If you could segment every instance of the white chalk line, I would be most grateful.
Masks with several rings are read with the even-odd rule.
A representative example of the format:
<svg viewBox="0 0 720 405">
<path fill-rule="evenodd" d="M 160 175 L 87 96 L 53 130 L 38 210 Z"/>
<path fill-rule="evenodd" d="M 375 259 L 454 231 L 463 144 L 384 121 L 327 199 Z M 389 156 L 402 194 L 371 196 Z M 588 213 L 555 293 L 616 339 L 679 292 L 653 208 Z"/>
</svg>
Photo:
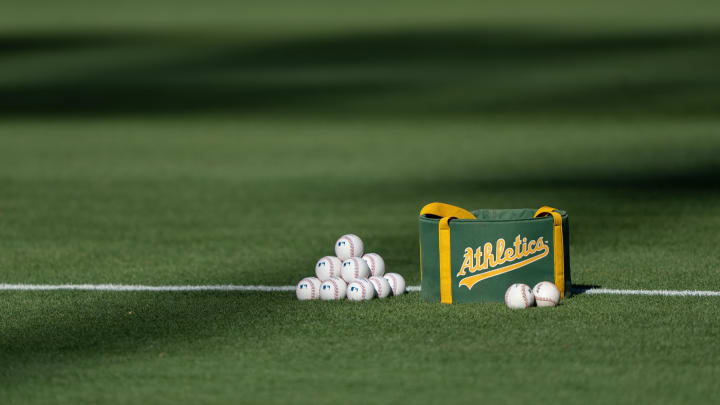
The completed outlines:
<svg viewBox="0 0 720 405">
<path fill-rule="evenodd" d="M 683 290 L 630 290 L 616 289 L 594 288 L 588 289 L 574 289 L 573 292 L 594 295 L 632 295 L 655 296 L 720 296 L 720 291 Z"/>
<path fill-rule="evenodd" d="M 276 286 L 254 285 L 162 285 L 158 286 L 138 285 L 104 284 L 61 284 L 55 285 L 33 284 L 0 284 L 0 290 L 39 291 L 62 290 L 101 291 L 118 291 L 122 292 L 131 291 L 155 291 L 159 292 L 188 291 L 223 291 L 266 292 L 295 291 L 296 286 Z"/>
<path fill-rule="evenodd" d="M 161 292 L 204 291 L 229 291 L 252 292 L 279 292 L 294 291 L 296 287 L 292 285 L 280 286 L 254 285 L 160 285 L 156 286 L 142 285 L 102 284 L 59 284 L 55 285 L 41 284 L 0 284 L 0 290 L 33 291 L 71 290 L 88 291 L 105 291 L 128 292 L 138 291 Z M 572 292 L 593 295 L 630 295 L 653 296 L 700 296 L 705 297 L 720 296 L 720 291 L 680 290 L 635 290 L 596 288 L 575 288 Z M 408 286 L 407 291 L 416 292 L 420 291 L 420 286 Z"/>
</svg>

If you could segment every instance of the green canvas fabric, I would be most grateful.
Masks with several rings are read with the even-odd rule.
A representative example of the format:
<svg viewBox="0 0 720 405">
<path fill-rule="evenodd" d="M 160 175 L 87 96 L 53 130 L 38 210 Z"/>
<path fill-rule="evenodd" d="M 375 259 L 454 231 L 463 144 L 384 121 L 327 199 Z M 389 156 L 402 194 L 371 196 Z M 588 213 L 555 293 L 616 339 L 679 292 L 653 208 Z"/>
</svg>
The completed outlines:
<svg viewBox="0 0 720 405">
<path fill-rule="evenodd" d="M 452 288 L 453 303 L 470 302 L 492 302 L 503 301 L 506 290 L 512 283 L 523 283 L 532 286 L 541 281 L 554 281 L 554 263 L 553 218 L 549 216 L 533 218 L 536 209 L 480 209 L 472 212 L 478 219 L 454 219 L 450 221 L 450 245 Z M 421 254 L 421 299 L 428 301 L 440 301 L 440 280 L 438 218 L 431 215 L 424 215 L 419 217 L 419 227 Z M 498 240 L 503 239 L 505 243 L 505 250 L 514 248 L 518 235 L 521 242 L 525 237 L 526 245 L 541 238 L 547 249 L 501 264 L 472 272 L 469 267 L 462 271 L 468 247 L 475 253 L 479 247 L 483 249 L 481 259 L 483 263 L 486 244 L 491 243 L 493 256 L 497 257 Z M 565 298 L 571 295 L 571 285 L 569 251 L 569 225 L 567 212 L 558 210 L 562 218 L 565 279 Z M 463 280 L 470 277 L 515 265 L 526 260 L 531 260 L 544 253 L 544 257 L 513 270 L 477 281 L 474 285 L 463 285 Z M 476 258 L 473 253 L 472 264 L 477 264 Z"/>
</svg>

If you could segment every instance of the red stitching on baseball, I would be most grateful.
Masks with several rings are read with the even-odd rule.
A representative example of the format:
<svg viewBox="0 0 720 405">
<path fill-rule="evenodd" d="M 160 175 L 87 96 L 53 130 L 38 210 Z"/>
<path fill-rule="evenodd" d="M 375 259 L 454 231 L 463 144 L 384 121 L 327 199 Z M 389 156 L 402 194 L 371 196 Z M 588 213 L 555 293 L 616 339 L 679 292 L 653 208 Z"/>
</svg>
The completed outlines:
<svg viewBox="0 0 720 405">
<path fill-rule="evenodd" d="M 521 286 L 522 296 L 524 301 L 525 307 L 526 309 L 529 306 L 527 297 L 526 296 L 525 288 Z"/>
<path fill-rule="evenodd" d="M 378 296 L 379 298 L 382 294 L 382 285 L 380 281 L 379 280 L 375 280 L 371 279 L 369 280 L 372 284 L 378 291 Z"/>
<path fill-rule="evenodd" d="M 334 265 L 332 260 L 331 260 L 329 256 L 326 256 L 326 260 L 330 265 L 331 277 L 335 275 L 334 269 Z"/>
<path fill-rule="evenodd" d="M 315 299 L 315 290 L 314 285 L 311 281 L 311 279 L 307 278 L 303 280 L 308 280 L 308 284 L 310 285 L 311 289 L 311 299 Z"/>
<path fill-rule="evenodd" d="M 334 288 L 334 299 L 337 300 L 338 298 L 338 287 L 335 281 L 331 278 L 327 281 L 329 281 L 333 284 Z"/>
<path fill-rule="evenodd" d="M 544 301 L 551 302 L 555 305 L 557 305 L 557 301 L 555 301 L 549 298 L 541 297 L 540 297 L 536 295 L 535 297 L 536 301 Z"/>
<path fill-rule="evenodd" d="M 374 259 L 372 255 L 366 255 L 372 263 L 372 266 L 370 268 L 372 275 L 375 276 L 375 263 Z"/>
<path fill-rule="evenodd" d="M 353 257 L 351 259 L 353 262 L 355 266 L 354 273 L 356 279 L 359 278 L 359 263 L 357 262 L 357 258 Z"/>
<path fill-rule="evenodd" d="M 344 236 L 340 239 L 346 239 L 349 244 L 351 252 L 351 257 L 354 257 L 354 245 L 351 238 L 350 237 L 346 235 L 347 236 Z"/>
</svg>

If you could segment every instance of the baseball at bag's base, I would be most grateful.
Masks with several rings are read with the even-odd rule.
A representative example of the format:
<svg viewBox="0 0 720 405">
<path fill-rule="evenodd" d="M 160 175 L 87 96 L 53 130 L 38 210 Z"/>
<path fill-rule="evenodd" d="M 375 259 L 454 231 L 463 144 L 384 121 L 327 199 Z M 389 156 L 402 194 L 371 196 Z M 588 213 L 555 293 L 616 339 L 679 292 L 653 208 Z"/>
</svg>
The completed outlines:
<svg viewBox="0 0 720 405">
<path fill-rule="evenodd" d="M 374 288 L 370 282 L 365 278 L 358 278 L 348 284 L 347 291 L 347 298 L 352 301 L 371 300 L 374 296 L 375 292 Z"/>
<path fill-rule="evenodd" d="M 366 262 L 361 258 L 355 257 L 345 260 L 342 264 L 342 268 L 341 273 L 342 277 L 345 281 L 349 283 L 356 279 L 361 278 L 367 278 L 370 274 L 370 270 Z"/>
<path fill-rule="evenodd" d="M 404 294 L 406 289 L 406 285 L 405 281 L 403 277 L 397 273 L 388 273 L 383 276 L 388 282 L 392 290 L 394 296 L 396 296 Z"/>
<path fill-rule="evenodd" d="M 554 283 L 547 281 L 543 281 L 535 285 L 533 289 L 533 293 L 535 298 L 536 305 L 539 307 L 551 307 L 555 306 L 559 303 L 560 297 L 560 291 Z"/>
<path fill-rule="evenodd" d="M 364 246 L 362 241 L 357 235 L 351 234 L 347 234 L 342 236 L 336 241 L 335 246 L 335 251 L 336 255 L 339 259 L 344 261 L 352 257 L 362 257 L 364 250 Z"/>
<path fill-rule="evenodd" d="M 373 276 L 368 279 L 375 289 L 376 295 L 379 298 L 386 298 L 391 292 L 391 288 L 388 282 L 384 277 Z"/>
<path fill-rule="evenodd" d="M 368 253 L 362 256 L 368 265 L 370 269 L 370 273 L 374 276 L 382 277 L 385 273 L 385 264 L 383 258 L 379 254 L 375 253 Z"/>
<path fill-rule="evenodd" d="M 318 260 L 315 267 L 315 271 L 317 278 L 323 281 L 327 280 L 332 277 L 340 277 L 341 275 L 342 261 L 338 258 L 334 256 L 325 256 Z"/>
<path fill-rule="evenodd" d="M 319 298 L 321 282 L 318 278 L 312 277 L 308 277 L 301 280 L 298 284 L 296 288 L 296 295 L 299 300 L 314 300 Z"/>
<path fill-rule="evenodd" d="M 338 300 L 346 298 L 346 293 L 347 285 L 345 281 L 337 277 L 333 277 L 323 282 L 320 288 L 320 299 L 325 300 Z"/>
<path fill-rule="evenodd" d="M 507 290 L 505 296 L 505 303 L 509 309 L 523 309 L 534 305 L 535 301 L 533 293 L 529 286 L 521 283 L 517 283 L 511 285 Z"/>
</svg>

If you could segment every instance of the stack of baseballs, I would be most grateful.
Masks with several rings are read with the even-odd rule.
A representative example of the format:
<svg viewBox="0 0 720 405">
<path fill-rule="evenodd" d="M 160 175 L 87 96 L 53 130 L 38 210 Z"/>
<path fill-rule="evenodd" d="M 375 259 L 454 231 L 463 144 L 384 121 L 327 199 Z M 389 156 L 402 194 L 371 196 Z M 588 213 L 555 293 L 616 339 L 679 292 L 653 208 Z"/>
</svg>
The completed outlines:
<svg viewBox="0 0 720 405">
<path fill-rule="evenodd" d="M 522 309 L 534 306 L 541 307 L 552 307 L 557 305 L 560 299 L 560 294 L 559 290 L 554 283 L 547 281 L 541 281 L 532 290 L 528 285 L 520 283 L 512 284 L 507 290 L 505 296 L 505 303 L 509 309 Z"/>
<path fill-rule="evenodd" d="M 299 282 L 296 288 L 296 295 L 299 300 L 341 300 L 346 298 L 352 301 L 370 300 L 376 297 L 381 299 L 393 295 L 402 295 L 405 291 L 405 279 L 397 273 L 385 273 L 385 264 L 383 259 L 378 253 L 370 253 L 364 254 L 364 244 L 358 236 L 353 234 L 347 234 L 340 237 L 334 245 L 335 256 L 324 256 L 317 261 L 315 268 L 316 277 L 306 277 Z"/>
</svg>

